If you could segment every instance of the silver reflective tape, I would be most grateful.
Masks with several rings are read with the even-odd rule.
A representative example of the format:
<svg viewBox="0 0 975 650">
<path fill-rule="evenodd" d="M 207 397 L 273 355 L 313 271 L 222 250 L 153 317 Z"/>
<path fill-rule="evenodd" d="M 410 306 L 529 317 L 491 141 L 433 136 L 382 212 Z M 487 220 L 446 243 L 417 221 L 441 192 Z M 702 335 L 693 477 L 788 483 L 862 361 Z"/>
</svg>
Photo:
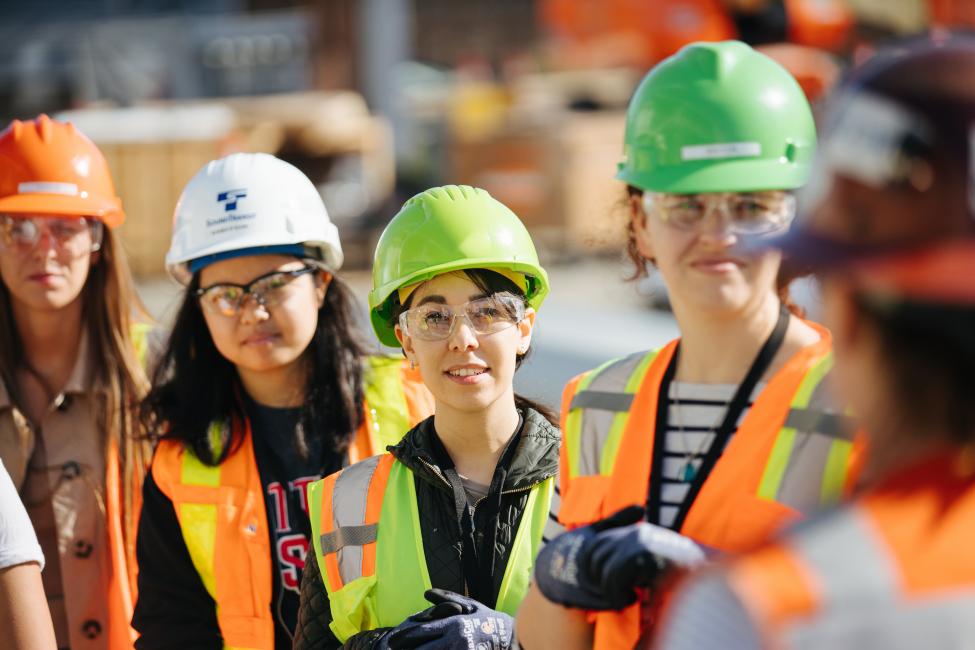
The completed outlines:
<svg viewBox="0 0 975 650">
<path fill-rule="evenodd" d="M 700 145 L 685 146 L 681 148 L 681 157 L 684 161 L 749 157 L 761 157 L 761 144 L 757 142 L 732 142 L 730 143 L 716 143 Z"/>
<path fill-rule="evenodd" d="M 360 547 L 375 542 L 377 538 L 378 524 L 369 524 L 356 526 L 346 526 L 321 535 L 320 540 L 323 554 L 325 555 L 336 552 L 346 547 L 353 546 Z"/>
<path fill-rule="evenodd" d="M 80 193 L 77 185 L 72 183 L 54 182 L 24 182 L 18 184 L 18 194 L 34 194 L 38 193 L 53 194 L 57 194 L 69 196 L 76 196 Z"/>
<path fill-rule="evenodd" d="M 373 456 L 347 468 L 341 473 L 336 481 L 333 492 L 333 514 L 334 530 L 361 527 L 365 522 L 369 486 L 381 456 Z M 362 568 L 362 549 L 360 544 L 350 544 L 339 547 L 338 560 L 339 569 L 343 582 L 348 583 L 360 576 Z"/>
<path fill-rule="evenodd" d="M 814 409 L 793 408 L 789 412 L 783 426 L 805 432 L 813 432 L 845 440 L 852 440 L 855 429 L 855 420 L 851 417 L 840 414 Z"/>
<path fill-rule="evenodd" d="M 585 390 L 576 393 L 570 405 L 570 409 L 582 408 L 597 409 L 616 412 L 624 412 L 628 411 L 633 401 L 634 395 L 629 393 L 615 393 L 599 391 Z"/>
</svg>

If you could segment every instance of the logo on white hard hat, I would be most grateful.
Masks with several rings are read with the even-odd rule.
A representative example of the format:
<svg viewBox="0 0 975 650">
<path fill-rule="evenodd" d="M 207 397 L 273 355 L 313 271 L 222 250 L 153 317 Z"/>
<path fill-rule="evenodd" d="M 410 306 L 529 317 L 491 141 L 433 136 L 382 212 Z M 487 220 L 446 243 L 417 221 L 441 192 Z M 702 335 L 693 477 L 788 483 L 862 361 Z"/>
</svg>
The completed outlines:
<svg viewBox="0 0 975 650">
<path fill-rule="evenodd" d="M 217 198 L 217 203 L 224 203 L 225 212 L 229 212 L 237 209 L 237 202 L 241 199 L 247 197 L 247 189 L 233 189 L 218 193 Z"/>
</svg>

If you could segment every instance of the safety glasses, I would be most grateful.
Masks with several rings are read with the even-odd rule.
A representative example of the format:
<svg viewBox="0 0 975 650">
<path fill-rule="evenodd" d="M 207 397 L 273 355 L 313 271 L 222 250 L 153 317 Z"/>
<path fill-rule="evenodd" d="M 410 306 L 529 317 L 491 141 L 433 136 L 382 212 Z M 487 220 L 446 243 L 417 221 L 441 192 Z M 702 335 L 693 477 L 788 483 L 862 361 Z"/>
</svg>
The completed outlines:
<svg viewBox="0 0 975 650">
<path fill-rule="evenodd" d="M 100 250 L 103 236 L 103 226 L 98 220 L 82 217 L 60 217 L 36 215 L 24 215 L 0 214 L 0 245 L 5 250 L 20 252 L 30 252 L 46 234 L 57 248 L 75 255 L 82 255 Z"/>
<path fill-rule="evenodd" d="M 280 303 L 292 295 L 293 283 L 296 278 L 320 270 L 315 266 L 306 265 L 293 270 L 276 271 L 265 274 L 245 285 L 230 283 L 218 283 L 197 290 L 195 294 L 203 308 L 226 317 L 236 317 L 240 312 L 249 295 L 265 309 Z"/>
<path fill-rule="evenodd" d="M 642 198 L 645 214 L 656 214 L 663 222 L 683 230 L 698 230 L 703 228 L 709 215 L 720 212 L 727 216 L 729 230 L 738 235 L 763 235 L 783 229 L 791 223 L 796 213 L 795 197 L 790 193 L 776 190 L 744 193 L 665 194 L 645 192 Z"/>
<path fill-rule="evenodd" d="M 453 332 L 458 320 L 462 319 L 477 335 L 490 335 L 501 331 L 521 321 L 525 317 L 526 306 L 524 300 L 518 296 L 507 292 L 500 292 L 490 296 L 470 301 L 461 306 L 456 307 L 439 303 L 427 303 L 400 313 L 399 325 L 406 335 L 429 341 L 437 341 L 449 338 Z"/>
</svg>

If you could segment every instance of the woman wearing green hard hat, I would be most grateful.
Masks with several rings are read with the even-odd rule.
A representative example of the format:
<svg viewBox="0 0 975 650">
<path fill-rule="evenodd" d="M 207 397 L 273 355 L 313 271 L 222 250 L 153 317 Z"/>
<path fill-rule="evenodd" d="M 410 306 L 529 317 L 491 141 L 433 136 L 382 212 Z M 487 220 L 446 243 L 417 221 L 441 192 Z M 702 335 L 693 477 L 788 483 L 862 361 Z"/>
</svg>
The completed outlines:
<svg viewBox="0 0 975 650">
<path fill-rule="evenodd" d="M 402 648 L 509 647 L 513 636 L 512 617 L 525 594 L 550 509 L 558 463 L 559 433 L 552 413 L 513 392 L 513 375 L 529 350 L 536 311 L 548 292 L 548 281 L 527 231 L 515 214 L 480 188 L 447 186 L 429 190 L 410 199 L 383 232 L 375 255 L 370 303 L 372 324 L 381 342 L 402 348 L 411 365 L 416 366 L 435 401 L 435 414 L 411 430 L 386 454 L 363 461 L 310 486 L 308 499 L 315 549 L 305 568 L 296 648 Z"/>
<path fill-rule="evenodd" d="M 787 230 L 796 210 L 792 192 L 806 182 L 815 145 L 815 128 L 810 108 L 796 81 L 776 63 L 741 42 L 692 43 L 650 71 L 635 92 L 627 112 L 624 157 L 616 176 L 627 184 L 630 215 L 628 252 L 641 277 L 650 263 L 659 270 L 667 286 L 681 336 L 662 348 L 611 361 L 570 381 L 563 394 L 559 522 L 572 530 L 549 543 L 535 564 L 538 592 L 530 593 L 522 614 L 536 625 L 519 626 L 519 637 L 532 649 L 551 647 L 631 648 L 651 625 L 655 606 L 666 589 L 654 588 L 671 567 L 692 567 L 714 552 L 733 553 L 749 549 L 783 526 L 839 498 L 851 485 L 856 451 L 847 420 L 832 407 L 828 380 L 832 363 L 830 334 L 821 326 L 803 319 L 788 300 L 789 277 L 777 252 L 749 253 L 747 243 Z"/>
</svg>

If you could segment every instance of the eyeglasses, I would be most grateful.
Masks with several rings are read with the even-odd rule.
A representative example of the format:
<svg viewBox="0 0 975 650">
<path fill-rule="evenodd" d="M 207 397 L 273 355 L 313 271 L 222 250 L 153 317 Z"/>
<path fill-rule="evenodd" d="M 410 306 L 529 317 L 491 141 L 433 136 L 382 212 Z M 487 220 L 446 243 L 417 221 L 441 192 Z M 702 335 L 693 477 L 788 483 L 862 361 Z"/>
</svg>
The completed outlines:
<svg viewBox="0 0 975 650">
<path fill-rule="evenodd" d="M 439 303 L 427 303 L 403 312 L 399 315 L 399 325 L 406 334 L 423 340 L 432 341 L 444 340 L 450 337 L 458 319 L 462 319 L 476 333 L 480 335 L 494 334 L 510 327 L 524 318 L 526 309 L 525 301 L 518 296 L 507 292 L 500 292 L 490 296 L 470 301 L 458 308 Z"/>
<path fill-rule="evenodd" d="M 684 230 L 696 230 L 702 228 L 709 214 L 719 209 L 730 217 L 729 228 L 733 233 L 741 235 L 758 235 L 770 233 L 785 228 L 795 217 L 796 209 L 795 196 L 783 191 L 762 191 L 745 193 L 661 194 L 645 192 L 642 199 L 644 211 L 648 214 L 656 213 L 663 222 Z"/>
<path fill-rule="evenodd" d="M 102 241 L 103 231 L 101 222 L 83 217 L 62 217 L 1 214 L 0 219 L 0 245 L 6 250 L 25 252 L 33 250 L 45 232 L 59 249 L 78 255 L 94 252 L 100 250 Z"/>
<path fill-rule="evenodd" d="M 298 277 L 318 271 L 318 267 L 307 265 L 294 270 L 274 271 L 261 276 L 246 285 L 231 283 L 220 283 L 196 290 L 195 294 L 204 308 L 227 317 L 234 317 L 238 315 L 248 296 L 252 296 L 257 303 L 266 309 L 282 302 L 291 295 L 291 283 Z"/>
</svg>

